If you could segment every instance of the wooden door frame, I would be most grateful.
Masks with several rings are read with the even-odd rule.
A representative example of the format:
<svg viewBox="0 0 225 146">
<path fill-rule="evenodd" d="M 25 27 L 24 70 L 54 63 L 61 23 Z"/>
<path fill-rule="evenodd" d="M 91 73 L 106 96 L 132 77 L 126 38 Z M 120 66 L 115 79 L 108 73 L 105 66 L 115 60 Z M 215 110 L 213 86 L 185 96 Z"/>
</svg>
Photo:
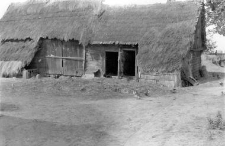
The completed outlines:
<svg viewBox="0 0 225 146">
<path fill-rule="evenodd" d="M 134 51 L 135 53 L 135 76 L 134 76 L 137 80 L 138 76 L 138 72 L 137 74 L 138 71 L 137 60 L 137 49 L 135 48 L 136 49 L 126 48 L 119 47 L 119 52 L 122 51 Z M 118 78 L 120 78 L 120 76 L 119 72 L 120 68 L 119 67 L 120 67 L 119 63 L 121 62 L 118 61 Z M 121 55 L 120 57 L 120 52 L 118 55 L 118 59 L 120 59 Z"/>
<path fill-rule="evenodd" d="M 119 51 L 113 50 L 105 50 L 104 53 L 105 53 L 104 66 L 105 70 L 104 74 L 106 74 L 106 53 L 109 52 L 118 53 L 118 60 L 119 58 Z M 119 59 L 117 64 L 118 66 L 118 70 L 119 68 Z M 117 72 L 117 76 L 119 77 L 119 72 L 118 74 L 119 69 Z"/>
</svg>

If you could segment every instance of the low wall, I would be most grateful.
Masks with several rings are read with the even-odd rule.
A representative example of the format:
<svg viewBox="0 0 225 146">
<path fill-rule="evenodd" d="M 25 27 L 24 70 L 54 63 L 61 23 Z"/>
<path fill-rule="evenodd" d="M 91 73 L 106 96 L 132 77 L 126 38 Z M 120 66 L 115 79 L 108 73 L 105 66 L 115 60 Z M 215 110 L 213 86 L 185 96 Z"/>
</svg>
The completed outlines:
<svg viewBox="0 0 225 146">
<path fill-rule="evenodd" d="M 164 85 L 170 88 L 180 87 L 181 85 L 181 80 L 180 73 L 178 72 L 176 73 L 172 73 L 156 74 L 140 74 L 139 77 L 139 81 L 144 82 L 148 82 L 158 84 Z"/>
</svg>

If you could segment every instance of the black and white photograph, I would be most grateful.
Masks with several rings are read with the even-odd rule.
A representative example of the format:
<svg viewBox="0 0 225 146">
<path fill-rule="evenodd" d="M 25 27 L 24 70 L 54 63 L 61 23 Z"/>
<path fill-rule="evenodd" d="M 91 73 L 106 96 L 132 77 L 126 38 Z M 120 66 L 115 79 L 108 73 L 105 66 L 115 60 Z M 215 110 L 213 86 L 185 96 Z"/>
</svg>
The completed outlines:
<svg viewBox="0 0 225 146">
<path fill-rule="evenodd" d="M 0 146 L 225 146 L 225 25 L 225 0 L 0 0 Z"/>
</svg>

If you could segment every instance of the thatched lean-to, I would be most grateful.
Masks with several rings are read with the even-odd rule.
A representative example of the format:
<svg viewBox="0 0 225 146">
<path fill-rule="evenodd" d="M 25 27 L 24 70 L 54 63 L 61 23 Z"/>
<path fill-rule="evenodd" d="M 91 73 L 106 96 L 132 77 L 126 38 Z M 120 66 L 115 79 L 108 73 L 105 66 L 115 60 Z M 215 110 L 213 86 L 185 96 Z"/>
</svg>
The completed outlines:
<svg viewBox="0 0 225 146">
<path fill-rule="evenodd" d="M 20 72 L 22 67 L 24 66 L 22 62 L 20 61 L 0 61 L 0 76 L 16 75 L 17 74 Z"/>
<path fill-rule="evenodd" d="M 33 41 L 17 41 L 13 42 L 2 42 L 0 48 L 0 60 L 9 61 L 13 60 L 13 61 L 30 62 L 33 58 L 37 50 L 37 42 Z"/>
<path fill-rule="evenodd" d="M 37 42 L 28 40 L 20 41 L 12 41 L 12 40 L 9 42 L 2 42 L 0 46 L 0 76 L 4 75 L 8 75 L 10 74 L 12 75 L 17 73 L 21 71 L 19 70 L 28 64 L 26 63 L 30 63 L 34 56 L 38 48 L 37 47 Z"/>
</svg>

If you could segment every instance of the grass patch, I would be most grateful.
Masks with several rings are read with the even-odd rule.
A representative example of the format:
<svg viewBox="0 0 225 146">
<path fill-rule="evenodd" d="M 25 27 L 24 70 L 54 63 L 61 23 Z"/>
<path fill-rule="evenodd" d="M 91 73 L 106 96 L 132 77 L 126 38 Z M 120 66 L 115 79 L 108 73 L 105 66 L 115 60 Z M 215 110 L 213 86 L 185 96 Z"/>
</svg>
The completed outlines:
<svg viewBox="0 0 225 146">
<path fill-rule="evenodd" d="M 217 139 L 219 139 L 223 138 L 224 133 L 225 129 L 225 120 L 224 120 L 220 111 L 218 111 L 216 115 L 217 116 L 211 117 L 206 118 L 208 119 L 208 140 L 213 141 Z"/>
<path fill-rule="evenodd" d="M 225 120 L 224 120 L 220 111 L 218 111 L 216 116 L 213 118 L 212 117 L 208 117 L 208 126 L 209 130 L 223 130 L 224 132 L 225 128 Z"/>
</svg>

